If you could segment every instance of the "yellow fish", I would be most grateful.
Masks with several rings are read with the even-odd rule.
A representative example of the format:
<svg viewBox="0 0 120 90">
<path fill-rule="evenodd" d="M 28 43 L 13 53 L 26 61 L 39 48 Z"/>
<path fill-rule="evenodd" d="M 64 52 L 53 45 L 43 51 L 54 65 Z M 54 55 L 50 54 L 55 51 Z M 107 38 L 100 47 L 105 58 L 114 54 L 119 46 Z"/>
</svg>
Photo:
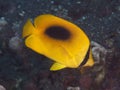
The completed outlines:
<svg viewBox="0 0 120 90">
<path fill-rule="evenodd" d="M 65 68 L 77 68 L 80 66 L 93 66 L 94 62 L 90 48 L 90 43 L 89 39 L 85 33 L 77 26 L 70 22 L 63 19 L 50 14 L 44 14 L 46 15 L 41 15 L 35 18 L 34 23 L 31 22 L 30 19 L 27 21 L 23 28 L 23 38 L 25 38 L 25 44 L 26 46 L 40 54 L 41 54 L 49 58 L 55 62 L 51 67 L 50 70 L 54 71 L 59 70 Z"/>
</svg>

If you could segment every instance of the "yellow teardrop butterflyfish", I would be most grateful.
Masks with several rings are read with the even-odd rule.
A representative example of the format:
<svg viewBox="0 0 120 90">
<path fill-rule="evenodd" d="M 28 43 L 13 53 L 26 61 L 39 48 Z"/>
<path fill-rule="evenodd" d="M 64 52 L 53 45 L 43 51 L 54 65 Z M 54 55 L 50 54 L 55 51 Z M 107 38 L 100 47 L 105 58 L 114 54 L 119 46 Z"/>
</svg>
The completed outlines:
<svg viewBox="0 0 120 90">
<path fill-rule="evenodd" d="M 29 48 L 37 52 L 38 53 L 43 55 L 49 58 L 54 61 L 54 63 L 51 67 L 50 70 L 54 71 L 59 70 L 65 68 L 78 68 L 81 64 L 84 68 L 84 66 L 92 66 L 94 63 L 94 59 L 93 61 L 92 54 L 90 48 L 90 43 L 89 39 L 82 29 L 79 28 L 79 27 L 72 23 L 63 19 L 50 14 L 44 14 L 46 15 L 41 15 L 36 17 L 33 24 L 32 23 L 29 18 L 29 20 L 26 23 L 23 28 L 23 33 L 22 35 L 24 39 L 25 37 L 25 45 Z"/>
</svg>

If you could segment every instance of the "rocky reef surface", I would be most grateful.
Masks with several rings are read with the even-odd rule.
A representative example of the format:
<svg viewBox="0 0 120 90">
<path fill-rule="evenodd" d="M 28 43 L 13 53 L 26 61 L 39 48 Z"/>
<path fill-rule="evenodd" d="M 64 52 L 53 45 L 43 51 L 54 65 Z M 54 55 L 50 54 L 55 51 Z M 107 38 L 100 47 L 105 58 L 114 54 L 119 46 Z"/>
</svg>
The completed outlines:
<svg viewBox="0 0 120 90">
<path fill-rule="evenodd" d="M 120 86 L 120 30 L 120 0 L 10 0 L 4 1 L 6 0 L 0 0 L 0 90 L 119 90 Z M 37 16 L 43 14 L 52 14 L 60 17 L 70 21 L 82 28 L 89 37 L 92 42 L 91 43 L 93 54 L 96 61 L 94 67 L 87 69 L 81 74 L 79 70 L 73 69 L 65 69 L 55 72 L 49 71 L 49 68 L 53 62 L 47 58 L 34 52 L 26 47 L 24 44 L 24 41 L 21 36 L 23 26 L 28 18 L 32 18 L 33 19 Z"/>
</svg>

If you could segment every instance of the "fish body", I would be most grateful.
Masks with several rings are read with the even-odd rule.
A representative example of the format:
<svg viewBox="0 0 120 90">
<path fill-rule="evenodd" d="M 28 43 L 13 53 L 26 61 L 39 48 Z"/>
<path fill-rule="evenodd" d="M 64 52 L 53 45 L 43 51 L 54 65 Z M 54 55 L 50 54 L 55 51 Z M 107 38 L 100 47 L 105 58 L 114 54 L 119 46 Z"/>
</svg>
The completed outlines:
<svg viewBox="0 0 120 90">
<path fill-rule="evenodd" d="M 22 37 L 25 38 L 25 45 L 29 48 L 40 54 L 41 54 L 49 58 L 55 62 L 51 67 L 50 70 L 54 71 L 59 70 L 65 68 L 78 68 L 85 60 L 85 59 L 87 55 L 87 59 L 83 66 L 92 66 L 94 63 L 92 56 L 92 54 L 90 48 L 90 43 L 89 39 L 85 33 L 84 34 L 83 30 L 74 24 L 68 21 L 50 14 L 44 14 L 46 15 L 41 15 L 36 17 L 33 24 L 32 23 L 30 20 L 30 19 L 26 22 L 23 28 L 23 32 Z"/>
</svg>

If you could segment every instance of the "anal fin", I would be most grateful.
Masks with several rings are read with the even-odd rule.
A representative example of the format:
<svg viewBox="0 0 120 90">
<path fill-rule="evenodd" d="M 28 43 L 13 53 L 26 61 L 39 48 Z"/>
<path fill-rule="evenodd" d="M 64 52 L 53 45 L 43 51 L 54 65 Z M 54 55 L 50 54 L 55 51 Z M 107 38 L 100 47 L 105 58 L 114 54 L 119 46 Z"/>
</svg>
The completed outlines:
<svg viewBox="0 0 120 90">
<path fill-rule="evenodd" d="M 66 66 L 56 62 L 56 63 L 53 64 L 50 69 L 52 71 L 56 71 L 61 69 L 66 68 Z"/>
</svg>

